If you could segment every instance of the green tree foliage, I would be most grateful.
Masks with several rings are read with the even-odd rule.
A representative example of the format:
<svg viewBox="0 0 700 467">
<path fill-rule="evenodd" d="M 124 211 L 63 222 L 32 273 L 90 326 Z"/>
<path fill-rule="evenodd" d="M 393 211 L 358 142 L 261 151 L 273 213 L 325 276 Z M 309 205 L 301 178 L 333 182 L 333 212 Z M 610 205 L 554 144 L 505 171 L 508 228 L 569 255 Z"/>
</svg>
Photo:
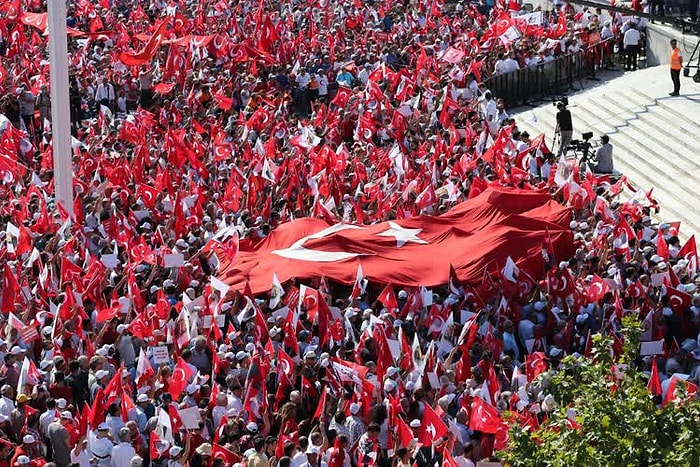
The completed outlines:
<svg viewBox="0 0 700 467">
<path fill-rule="evenodd" d="M 625 337 L 624 352 L 616 362 L 611 352 L 612 339 L 599 335 L 594 338 L 592 358 L 567 357 L 562 363 L 562 370 L 541 375 L 545 392 L 554 396 L 556 407 L 536 431 L 532 432 L 516 426 L 511 428 L 509 446 L 498 456 L 509 466 L 700 466 L 700 403 L 698 399 L 686 400 L 684 387 L 677 392 L 677 401 L 660 408 L 647 389 L 647 376 L 638 369 L 640 328 L 637 320 L 624 318 L 622 333 Z M 567 409 L 575 409 L 577 426 L 567 421 Z"/>
</svg>

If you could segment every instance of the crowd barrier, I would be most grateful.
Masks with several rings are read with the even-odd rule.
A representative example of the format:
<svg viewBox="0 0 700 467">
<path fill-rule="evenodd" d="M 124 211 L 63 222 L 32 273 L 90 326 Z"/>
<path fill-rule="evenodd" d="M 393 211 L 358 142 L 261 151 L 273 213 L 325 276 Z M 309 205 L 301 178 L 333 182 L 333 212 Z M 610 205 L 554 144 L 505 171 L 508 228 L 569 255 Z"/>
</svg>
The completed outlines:
<svg viewBox="0 0 700 467">
<path fill-rule="evenodd" d="M 608 39 L 589 46 L 578 52 L 560 56 L 551 61 L 511 72 L 492 76 L 484 81 L 487 88 L 491 90 L 493 95 L 504 100 L 506 107 L 512 107 L 524 104 L 533 104 L 539 101 L 555 99 L 567 91 L 576 88 L 576 84 L 582 89 L 584 79 L 595 78 L 598 72 L 613 65 L 614 39 Z"/>
</svg>

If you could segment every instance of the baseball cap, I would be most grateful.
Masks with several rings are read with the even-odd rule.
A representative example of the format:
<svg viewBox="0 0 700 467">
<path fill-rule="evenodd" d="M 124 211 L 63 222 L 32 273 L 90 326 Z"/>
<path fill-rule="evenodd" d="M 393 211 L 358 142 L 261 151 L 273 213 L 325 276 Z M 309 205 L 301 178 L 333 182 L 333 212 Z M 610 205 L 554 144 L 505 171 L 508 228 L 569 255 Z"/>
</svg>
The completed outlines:
<svg viewBox="0 0 700 467">
<path fill-rule="evenodd" d="M 29 434 L 25 435 L 24 436 L 22 439 L 23 444 L 32 444 L 36 442 L 36 441 L 33 435 Z"/>
</svg>

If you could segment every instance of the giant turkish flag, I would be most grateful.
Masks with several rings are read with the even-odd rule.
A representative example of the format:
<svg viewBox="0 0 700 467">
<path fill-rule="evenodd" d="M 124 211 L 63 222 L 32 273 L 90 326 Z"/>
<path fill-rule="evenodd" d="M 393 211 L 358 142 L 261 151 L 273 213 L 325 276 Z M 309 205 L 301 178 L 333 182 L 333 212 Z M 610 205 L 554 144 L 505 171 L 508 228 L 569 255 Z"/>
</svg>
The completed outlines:
<svg viewBox="0 0 700 467">
<path fill-rule="evenodd" d="M 234 259 L 222 258 L 219 278 L 241 292 L 248 281 L 253 294 L 270 290 L 274 271 L 282 283 L 293 278 L 312 278 L 322 276 L 346 284 L 354 283 L 360 263 L 366 279 L 402 286 L 434 286 L 448 283 L 451 264 L 459 278 L 466 283 L 477 284 L 483 279 L 485 268 L 494 273 L 502 269 L 508 256 L 514 259 L 519 267 L 538 277 L 543 273 L 542 245 L 549 230 L 557 259 L 570 257 L 574 251 L 572 233 L 568 227 L 570 216 L 569 210 L 551 199 L 549 194 L 517 189 L 491 188 L 440 216 L 420 216 L 366 226 L 342 224 L 329 225 L 320 219 L 304 218 L 280 226 L 255 246 L 242 247 Z"/>
</svg>

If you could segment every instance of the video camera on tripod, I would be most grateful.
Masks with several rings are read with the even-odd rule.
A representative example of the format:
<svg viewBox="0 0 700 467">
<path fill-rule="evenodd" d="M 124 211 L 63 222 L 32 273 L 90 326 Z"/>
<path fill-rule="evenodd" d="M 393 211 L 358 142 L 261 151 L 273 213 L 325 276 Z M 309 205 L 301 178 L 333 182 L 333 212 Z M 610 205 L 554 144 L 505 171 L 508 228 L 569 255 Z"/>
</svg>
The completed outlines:
<svg viewBox="0 0 700 467">
<path fill-rule="evenodd" d="M 572 150 L 579 161 L 579 166 L 583 167 L 591 161 L 592 155 L 591 151 L 592 145 L 590 141 L 593 136 L 593 132 L 586 132 L 581 134 L 581 139 L 572 139 L 566 149 L 568 154 Z"/>
</svg>

